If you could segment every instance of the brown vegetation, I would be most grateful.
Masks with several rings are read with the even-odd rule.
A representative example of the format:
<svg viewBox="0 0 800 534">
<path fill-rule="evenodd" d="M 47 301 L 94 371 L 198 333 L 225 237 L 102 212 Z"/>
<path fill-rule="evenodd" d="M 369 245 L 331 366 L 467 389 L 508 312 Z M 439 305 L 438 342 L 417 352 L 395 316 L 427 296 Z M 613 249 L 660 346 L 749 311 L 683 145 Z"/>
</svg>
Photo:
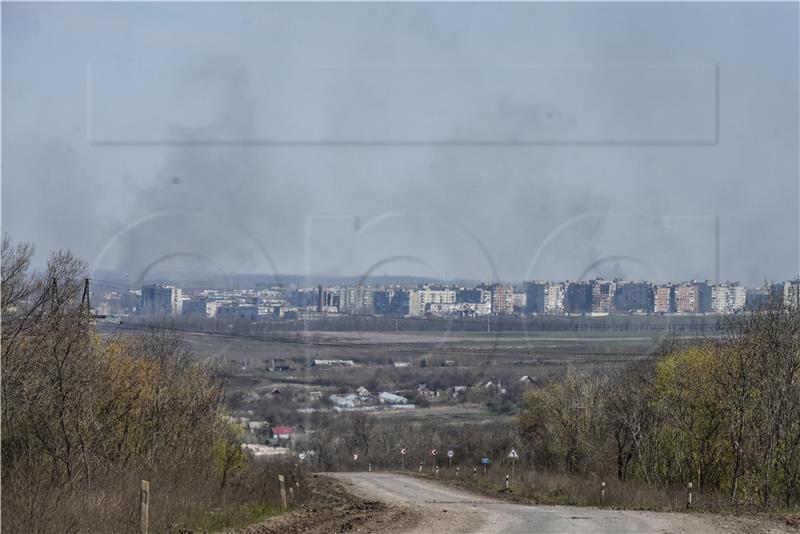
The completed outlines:
<svg viewBox="0 0 800 534">
<path fill-rule="evenodd" d="M 707 340 L 682 348 L 675 348 L 654 364 L 641 364 L 612 377 L 568 373 L 565 378 L 526 395 L 519 419 L 528 463 L 551 471 L 608 477 L 613 472 L 619 481 L 636 480 L 651 486 L 683 487 L 692 482 L 697 492 L 726 494 L 731 503 L 764 507 L 797 507 L 800 500 L 800 311 L 772 300 L 753 313 L 731 317 L 726 322 L 722 338 L 712 342 Z"/>
<path fill-rule="evenodd" d="M 67 252 L 52 254 L 45 273 L 30 273 L 31 245 L 12 246 L 6 236 L 2 244 L 2 517 L 4 530 L 22 532 L 65 531 L 69 532 L 126 531 L 137 529 L 139 479 L 150 479 L 153 498 L 151 522 L 155 530 L 166 530 L 171 525 L 193 522 L 206 508 L 244 507 L 279 502 L 275 473 L 250 469 L 224 413 L 225 386 L 209 364 L 192 359 L 180 337 L 154 330 L 134 338 L 115 337 L 101 341 L 96 334 L 88 307 L 79 299 L 85 265 Z"/>
</svg>

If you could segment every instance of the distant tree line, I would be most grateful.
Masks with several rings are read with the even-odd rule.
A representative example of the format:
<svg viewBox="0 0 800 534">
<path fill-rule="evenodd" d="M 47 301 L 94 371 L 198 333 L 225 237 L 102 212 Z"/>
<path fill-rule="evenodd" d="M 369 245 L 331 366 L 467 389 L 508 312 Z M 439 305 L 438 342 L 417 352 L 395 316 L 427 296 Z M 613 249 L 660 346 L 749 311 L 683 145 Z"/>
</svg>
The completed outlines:
<svg viewBox="0 0 800 534">
<path fill-rule="evenodd" d="M 178 329 L 229 334 L 262 336 L 277 335 L 297 335 L 298 342 L 303 341 L 299 336 L 306 331 L 443 332 L 470 332 L 491 334 L 501 332 L 549 332 L 570 331 L 586 333 L 591 332 L 640 332 L 646 334 L 681 333 L 714 333 L 718 331 L 723 318 L 716 315 L 659 316 L 617 315 L 592 317 L 574 316 L 544 316 L 532 317 L 500 316 L 471 318 L 401 317 L 362 315 L 336 315 L 294 320 L 250 319 L 222 319 L 193 316 L 163 317 L 130 317 L 126 322 L 144 324 L 158 324 Z"/>
</svg>

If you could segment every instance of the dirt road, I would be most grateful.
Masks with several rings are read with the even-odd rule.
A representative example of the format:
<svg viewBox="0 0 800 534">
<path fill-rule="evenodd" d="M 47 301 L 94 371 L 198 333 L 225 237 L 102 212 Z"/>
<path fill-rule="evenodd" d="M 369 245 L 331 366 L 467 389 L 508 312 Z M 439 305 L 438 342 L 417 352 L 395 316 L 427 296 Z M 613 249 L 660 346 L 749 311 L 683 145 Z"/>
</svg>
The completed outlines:
<svg viewBox="0 0 800 534">
<path fill-rule="evenodd" d="M 689 514 L 622 511 L 562 506 L 533 506 L 514 504 L 475 495 L 420 479 L 388 473 L 339 473 L 329 475 L 342 482 L 350 492 L 394 505 L 411 506 L 421 514 L 421 521 L 407 532 L 478 533 L 492 534 L 511 533 L 529 534 L 538 533 L 665 533 L 688 533 L 731 534 L 737 532 L 797 532 L 782 529 L 779 523 L 706 514 Z"/>
</svg>

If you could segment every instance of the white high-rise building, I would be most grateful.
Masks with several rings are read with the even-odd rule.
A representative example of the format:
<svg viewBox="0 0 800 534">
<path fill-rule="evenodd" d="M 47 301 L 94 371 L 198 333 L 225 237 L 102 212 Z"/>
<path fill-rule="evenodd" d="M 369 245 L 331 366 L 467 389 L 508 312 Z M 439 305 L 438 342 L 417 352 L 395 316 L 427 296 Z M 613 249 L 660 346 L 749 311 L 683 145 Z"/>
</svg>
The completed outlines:
<svg viewBox="0 0 800 534">
<path fill-rule="evenodd" d="M 412 316 L 420 316 L 424 315 L 431 309 L 431 305 L 434 305 L 434 312 L 438 309 L 445 310 L 456 303 L 456 290 L 451 288 L 424 286 L 422 288 L 410 291 L 409 298 L 409 314 Z"/>
</svg>

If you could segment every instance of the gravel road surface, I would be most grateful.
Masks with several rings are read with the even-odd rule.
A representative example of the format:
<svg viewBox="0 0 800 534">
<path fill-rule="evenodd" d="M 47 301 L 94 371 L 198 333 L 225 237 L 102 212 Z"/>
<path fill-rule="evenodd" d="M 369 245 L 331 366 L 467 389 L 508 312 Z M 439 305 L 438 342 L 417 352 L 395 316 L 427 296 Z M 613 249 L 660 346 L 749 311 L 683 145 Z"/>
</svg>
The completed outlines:
<svg viewBox="0 0 800 534">
<path fill-rule="evenodd" d="M 564 506 L 520 505 L 479 496 L 428 481 L 390 473 L 338 473 L 329 475 L 342 482 L 348 490 L 358 495 L 397 505 L 411 506 L 422 515 L 421 521 L 407 532 L 422 533 L 430 532 L 503 534 L 508 533 L 589 533 L 593 534 L 610 533 L 618 534 L 635 533 L 689 533 L 730 534 L 738 532 L 798 532 L 790 529 L 784 530 L 778 522 L 765 522 L 753 519 L 705 514 L 692 514 L 622 511 Z"/>
</svg>

